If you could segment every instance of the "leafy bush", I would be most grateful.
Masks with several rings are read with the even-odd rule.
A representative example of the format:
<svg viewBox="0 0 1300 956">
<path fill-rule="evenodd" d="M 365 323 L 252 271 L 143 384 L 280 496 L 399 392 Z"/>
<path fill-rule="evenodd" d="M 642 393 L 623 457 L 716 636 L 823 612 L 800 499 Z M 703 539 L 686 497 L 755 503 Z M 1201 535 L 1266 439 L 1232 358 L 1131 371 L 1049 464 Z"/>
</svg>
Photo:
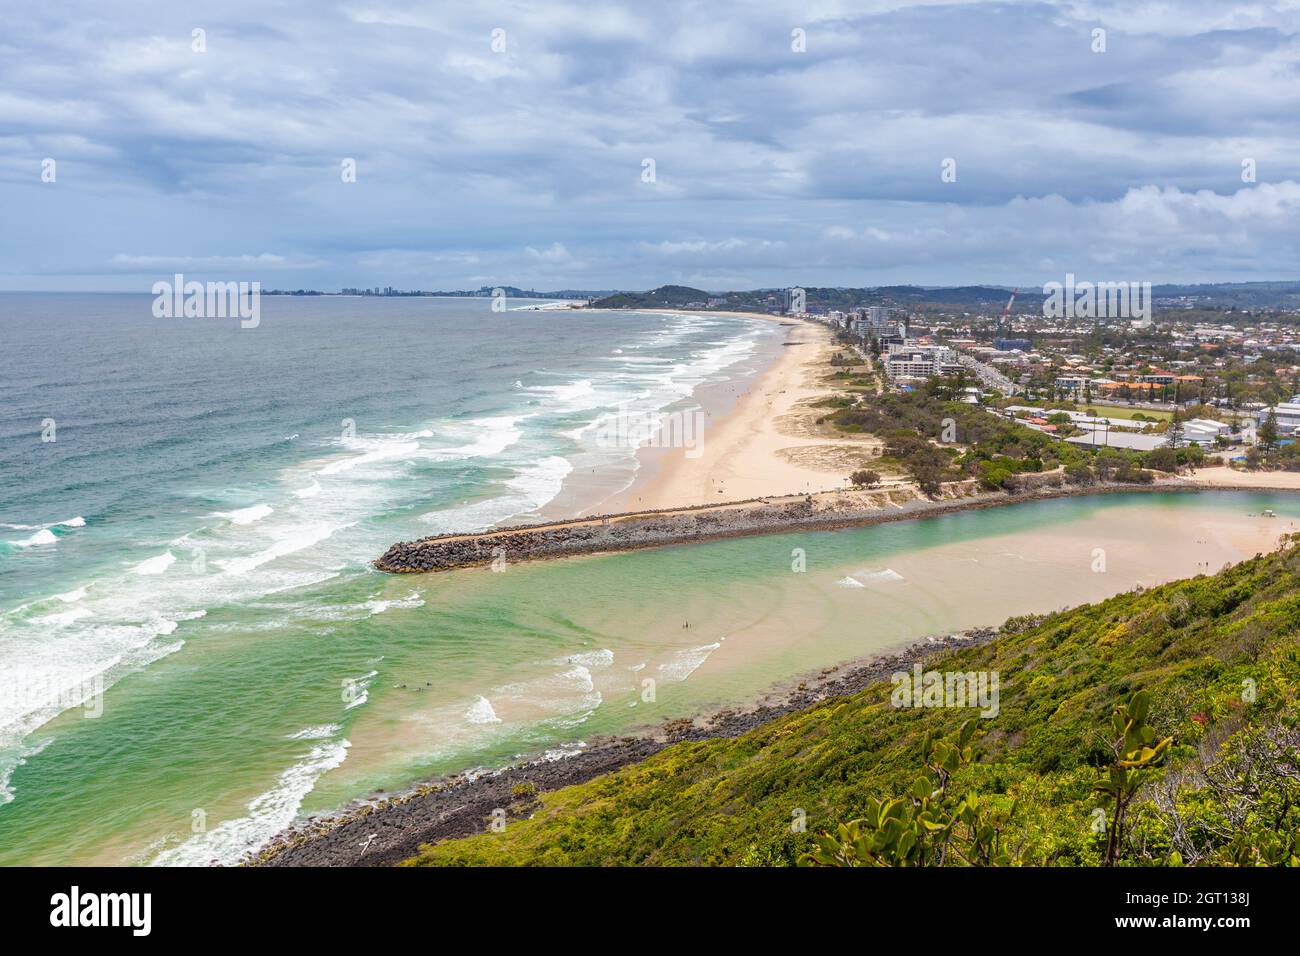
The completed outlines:
<svg viewBox="0 0 1300 956">
<path fill-rule="evenodd" d="M 828 833 L 839 846 L 869 838 L 864 858 L 876 863 L 893 854 L 934 864 L 935 843 L 876 842 L 882 826 L 909 828 L 924 815 L 949 831 L 948 840 L 968 841 L 975 818 L 957 813 L 961 803 L 996 832 L 997 841 L 949 847 L 942 864 L 1002 862 L 1002 853 L 1025 865 L 1063 865 L 1296 864 L 1300 854 L 1300 549 L 1292 545 L 1210 575 L 1125 594 L 1065 612 L 1010 619 L 994 642 L 943 652 L 925 661 L 927 670 L 996 671 L 1002 676 L 998 717 L 981 723 L 977 749 L 960 735 L 970 712 L 960 708 L 893 708 L 888 681 L 772 720 L 738 737 L 678 743 L 609 775 L 540 795 L 537 811 L 499 832 L 424 847 L 414 864 L 699 865 L 791 865 L 822 848 L 815 835 Z M 943 793 L 938 801 L 915 790 L 920 752 L 928 780 L 942 769 Z M 1127 774 L 1121 790 L 1102 791 L 1116 765 Z M 1123 826 L 1112 830 L 1118 793 L 1126 797 Z M 1140 763 L 1144 748 L 1153 751 L 1172 738 L 1158 758 Z M 957 765 L 933 741 L 959 748 Z M 806 831 L 791 826 L 795 812 L 807 819 Z M 839 823 L 864 820 L 843 835 Z M 1137 691 L 1145 692 L 1146 710 L 1134 702 Z"/>
</svg>

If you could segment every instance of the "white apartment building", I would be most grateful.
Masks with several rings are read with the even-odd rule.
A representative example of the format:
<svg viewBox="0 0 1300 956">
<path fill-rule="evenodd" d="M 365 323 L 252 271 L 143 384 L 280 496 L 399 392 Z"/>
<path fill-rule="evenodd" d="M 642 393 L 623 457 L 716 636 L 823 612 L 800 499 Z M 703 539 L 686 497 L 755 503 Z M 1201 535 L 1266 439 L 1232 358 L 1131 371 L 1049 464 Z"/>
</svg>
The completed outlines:
<svg viewBox="0 0 1300 956">
<path fill-rule="evenodd" d="M 855 334 L 865 337 L 882 337 L 888 333 L 890 322 L 890 311 L 887 307 L 871 306 L 857 312 L 853 313 L 852 327 Z"/>
<path fill-rule="evenodd" d="M 937 375 L 957 372 L 962 369 L 956 354 L 951 348 L 941 345 L 924 345 L 913 343 L 890 343 L 884 359 L 887 374 L 891 380 L 925 379 Z"/>
</svg>

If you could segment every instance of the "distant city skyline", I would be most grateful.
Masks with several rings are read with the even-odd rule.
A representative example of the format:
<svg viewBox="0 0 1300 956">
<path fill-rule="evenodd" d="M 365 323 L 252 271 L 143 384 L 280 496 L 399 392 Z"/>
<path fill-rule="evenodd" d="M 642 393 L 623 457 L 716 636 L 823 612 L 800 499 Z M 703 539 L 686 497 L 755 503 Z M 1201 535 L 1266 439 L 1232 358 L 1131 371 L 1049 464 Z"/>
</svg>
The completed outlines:
<svg viewBox="0 0 1300 956">
<path fill-rule="evenodd" d="M 1300 111 L 1300 8 L 1290 2 L 1141 4 L 1113 2 L 657 4 L 440 7 L 407 2 L 332 6 L 228 3 L 217 14 L 149 0 L 105 18 L 100 6 L 77 0 L 36 16 L 9 16 L 0 64 L 0 290 L 141 291 L 179 271 L 196 279 L 260 280 L 264 289 L 407 288 L 648 289 L 672 283 L 713 291 L 804 286 L 1041 285 L 1071 272 L 1093 280 L 1186 283 L 1299 279 L 1300 144 L 1293 117 Z"/>
</svg>

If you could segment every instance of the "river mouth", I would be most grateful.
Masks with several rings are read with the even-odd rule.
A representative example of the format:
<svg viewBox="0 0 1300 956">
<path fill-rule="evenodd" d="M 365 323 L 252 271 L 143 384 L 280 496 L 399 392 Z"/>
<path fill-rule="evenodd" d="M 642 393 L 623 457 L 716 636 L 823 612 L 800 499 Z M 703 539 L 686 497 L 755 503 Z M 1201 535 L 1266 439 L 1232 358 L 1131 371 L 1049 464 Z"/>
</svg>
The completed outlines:
<svg viewBox="0 0 1300 956">
<path fill-rule="evenodd" d="M 1279 536 L 1300 526 L 1300 496 L 1240 492 L 1150 493 L 1045 500 L 858 529 L 773 535 L 551 562 L 415 577 L 361 576 L 341 587 L 305 589 L 277 597 L 302 609 L 298 625 L 271 631 L 258 627 L 269 615 L 255 607 L 219 609 L 206 621 L 208 636 L 109 689 L 97 719 L 70 712 L 46 728 L 12 781 L 18 798 L 0 810 L 0 860 L 7 863 L 228 862 L 302 816 L 469 768 L 501 766 L 525 755 L 566 753 L 599 736 L 626 733 L 676 717 L 749 702 L 792 679 L 845 661 L 897 650 L 919 639 L 1095 601 L 1125 590 L 1210 571 L 1274 547 Z"/>
</svg>

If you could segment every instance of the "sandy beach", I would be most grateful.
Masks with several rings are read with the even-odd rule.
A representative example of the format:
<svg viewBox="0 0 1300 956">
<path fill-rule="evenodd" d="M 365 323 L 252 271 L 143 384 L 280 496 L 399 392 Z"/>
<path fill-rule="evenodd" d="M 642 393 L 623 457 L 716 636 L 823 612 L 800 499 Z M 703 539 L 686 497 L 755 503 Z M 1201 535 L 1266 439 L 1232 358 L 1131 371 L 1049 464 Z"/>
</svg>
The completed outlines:
<svg viewBox="0 0 1300 956">
<path fill-rule="evenodd" d="M 604 513 L 715 504 L 730 501 L 846 488 L 850 472 L 870 461 L 878 442 L 872 439 L 836 436 L 814 422 L 825 411 L 810 404 L 832 393 L 825 381 L 832 344 L 830 331 L 818 323 L 745 312 L 753 319 L 780 323 L 786 337 L 773 363 L 734 401 L 721 392 L 700 388 L 696 397 L 707 414 L 702 441 L 698 449 L 644 447 L 637 453 L 640 464 L 635 481 L 627 490 L 601 503 L 598 510 Z"/>
<path fill-rule="evenodd" d="M 508 805 L 512 786 L 525 779 L 544 791 L 596 776 L 654 753 L 667 742 L 727 736 L 831 694 L 851 692 L 917 656 L 990 635 L 1012 614 L 1045 613 L 1099 601 L 1124 591 L 1211 572 L 1277 546 L 1280 535 L 1295 531 L 1300 515 L 1284 501 L 1275 502 L 1279 517 L 1264 517 L 1257 502 L 1233 496 L 1212 504 L 1202 490 L 1172 485 L 1105 492 L 1097 488 L 1077 502 L 990 496 L 950 505 L 977 510 L 937 518 L 933 503 L 917 510 L 882 509 L 882 515 L 903 518 L 888 535 L 862 531 L 799 539 L 811 558 L 807 573 L 787 573 L 788 538 L 774 549 L 773 571 L 755 576 L 730 560 L 710 559 L 708 547 L 679 549 L 669 560 L 627 556 L 636 569 L 619 562 L 558 561 L 502 574 L 466 572 L 456 583 L 457 592 L 498 587 L 515 595 L 536 574 L 534 601 L 553 600 L 583 633 L 597 634 L 611 666 L 591 666 L 587 678 L 601 697 L 599 714 L 622 720 L 570 731 L 585 744 L 538 762 L 536 751 L 513 762 L 429 781 L 393 796 L 388 791 L 285 830 L 258 859 L 278 865 L 391 865 L 411 856 L 422 843 L 480 832 L 493 808 Z M 409 700 L 392 693 L 350 728 L 349 771 L 363 779 L 367 761 L 391 760 L 394 747 L 418 753 L 440 743 L 469 692 L 480 691 L 505 722 L 536 720 L 534 693 L 566 690 L 552 679 L 525 684 L 513 673 L 497 687 L 473 685 L 455 701 Z M 664 703 L 674 689 L 680 694 L 670 711 L 640 703 L 633 709 L 639 673 L 619 665 L 645 661 L 644 672 L 660 675 L 682 654 L 695 653 L 689 673 L 676 684 L 664 683 Z M 618 568 L 636 582 L 613 602 L 578 605 L 558 595 L 598 593 Z M 438 604 L 444 621 L 454 601 L 449 580 Z M 1021 523 L 1017 509 L 1038 509 L 1039 520 Z M 511 699 L 520 686 L 531 688 L 527 701 Z M 1104 556 L 1104 572 L 1097 569 L 1098 548 Z M 377 834 L 364 856 L 359 848 Z"/>
<path fill-rule="evenodd" d="M 1199 468 L 1193 475 L 1180 477 L 1188 483 L 1202 486 L 1229 489 L 1276 490 L 1300 490 L 1300 472 L 1274 471 L 1253 471 L 1239 470 L 1224 466 Z"/>
</svg>

